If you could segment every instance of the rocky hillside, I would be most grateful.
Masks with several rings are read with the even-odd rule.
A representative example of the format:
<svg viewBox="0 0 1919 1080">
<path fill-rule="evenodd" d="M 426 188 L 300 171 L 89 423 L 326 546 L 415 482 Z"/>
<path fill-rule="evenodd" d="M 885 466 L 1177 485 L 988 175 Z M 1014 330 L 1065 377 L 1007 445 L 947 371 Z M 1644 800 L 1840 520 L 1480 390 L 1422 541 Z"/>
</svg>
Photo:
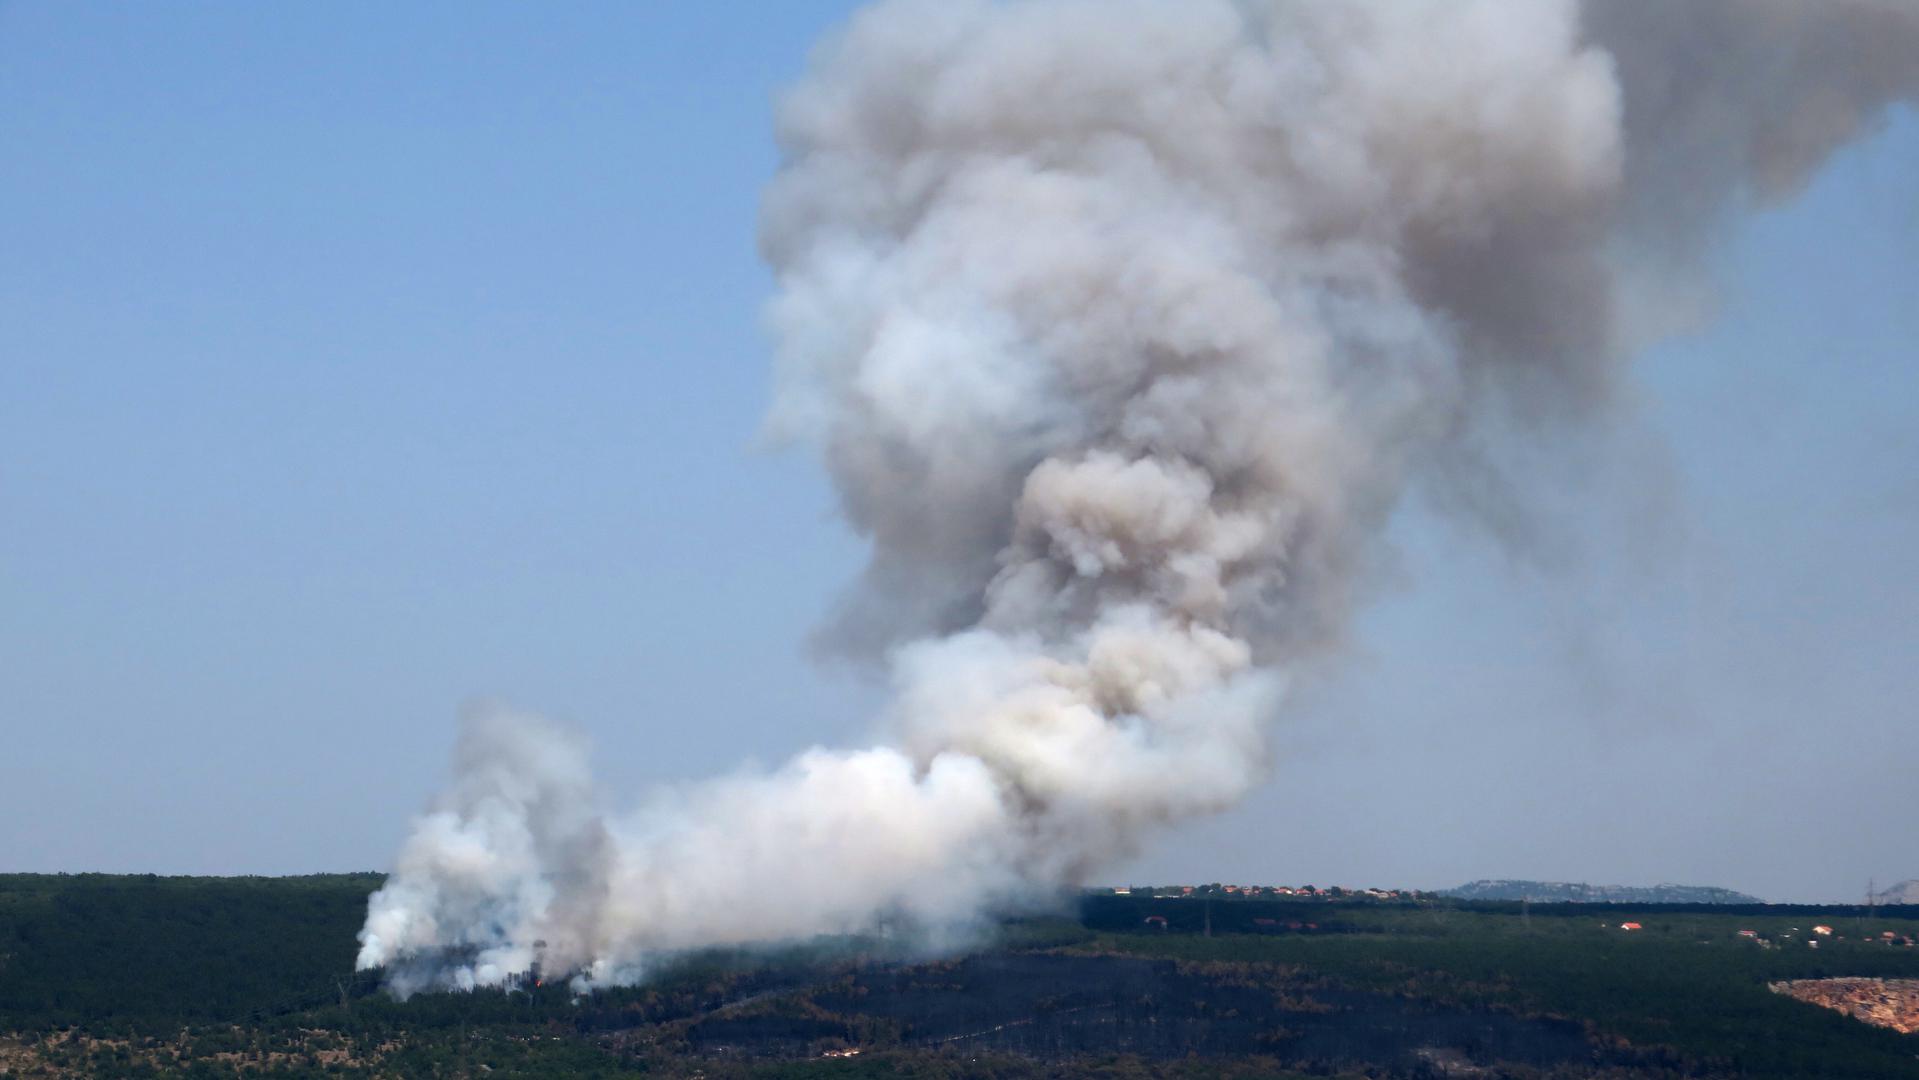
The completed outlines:
<svg viewBox="0 0 1919 1080">
<path fill-rule="evenodd" d="M 1919 1032 L 1919 980 L 1859 978 L 1784 981 L 1769 984 L 1771 989 L 1799 1000 L 1843 1012 L 1867 1023 L 1908 1034 Z"/>
</svg>

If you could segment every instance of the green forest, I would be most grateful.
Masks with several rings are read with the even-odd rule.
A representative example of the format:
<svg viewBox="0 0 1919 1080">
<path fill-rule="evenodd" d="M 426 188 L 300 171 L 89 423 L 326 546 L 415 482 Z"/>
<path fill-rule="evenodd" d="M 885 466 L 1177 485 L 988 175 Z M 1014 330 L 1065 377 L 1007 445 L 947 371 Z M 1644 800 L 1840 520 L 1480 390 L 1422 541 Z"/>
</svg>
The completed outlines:
<svg viewBox="0 0 1919 1080">
<path fill-rule="evenodd" d="M 1919 949 L 1897 943 L 1919 932 L 1919 909 L 1483 903 L 1434 898 L 1271 900 L 1092 895 L 1053 917 L 1010 919 L 968 951 L 928 958 L 899 941 L 837 939 L 671 958 L 645 984 L 581 997 L 555 983 L 528 990 L 421 994 L 401 1002 L 381 991 L 377 973 L 353 973 L 354 936 L 378 874 L 275 878 L 0 875 L 0 1076 L 1108 1076 L 1912 1077 L 1919 1074 L 1919 1035 L 1902 1035 L 1768 991 L 1773 980 L 1861 976 L 1919 979 Z M 1815 922 L 1835 929 L 1812 947 Z"/>
</svg>

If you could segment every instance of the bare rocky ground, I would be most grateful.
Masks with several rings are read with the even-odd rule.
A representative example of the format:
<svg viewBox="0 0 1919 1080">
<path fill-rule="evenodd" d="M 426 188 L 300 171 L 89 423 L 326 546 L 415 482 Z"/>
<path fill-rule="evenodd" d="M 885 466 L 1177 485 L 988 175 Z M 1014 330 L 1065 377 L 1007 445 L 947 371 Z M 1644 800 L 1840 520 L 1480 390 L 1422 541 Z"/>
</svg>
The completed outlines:
<svg viewBox="0 0 1919 1080">
<path fill-rule="evenodd" d="M 397 1042 L 387 1041 L 356 1053 L 352 1040 L 324 1029 L 299 1029 L 270 1050 L 242 1043 L 243 1029 L 236 1026 L 228 1029 L 241 1049 L 195 1054 L 184 1035 L 178 1039 L 93 1037 L 74 1030 L 24 1038 L 16 1035 L 0 1037 L 0 1078 L 52 1078 L 77 1075 L 115 1075 L 156 1071 L 164 1075 L 186 1069 L 196 1061 L 216 1062 L 243 1073 L 293 1069 L 372 1068 L 399 1047 Z"/>
<path fill-rule="evenodd" d="M 1919 979 L 1837 978 L 1829 979 L 1781 981 L 1768 984 L 1773 991 L 1813 1004 L 1843 1012 L 1869 1024 L 1908 1034 L 1919 1032 Z"/>
</svg>

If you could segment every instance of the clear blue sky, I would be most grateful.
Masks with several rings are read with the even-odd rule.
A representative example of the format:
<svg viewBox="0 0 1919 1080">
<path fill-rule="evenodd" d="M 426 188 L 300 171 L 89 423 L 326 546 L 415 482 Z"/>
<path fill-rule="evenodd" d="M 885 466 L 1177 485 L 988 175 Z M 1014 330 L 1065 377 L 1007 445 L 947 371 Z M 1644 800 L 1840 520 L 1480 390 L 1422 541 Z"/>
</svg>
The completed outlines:
<svg viewBox="0 0 1919 1080">
<path fill-rule="evenodd" d="M 878 693 L 806 660 L 803 638 L 861 559 L 811 461 L 757 446 L 770 354 L 758 317 L 770 284 L 752 245 L 758 192 L 773 170 L 770 99 L 849 4 L 257 4 L 0 6 L 0 828 L 0 869 L 275 873 L 382 866 L 442 774 L 459 703 L 494 696 L 574 721 L 594 735 L 609 789 L 620 792 L 859 736 Z M 1919 741 L 1919 120 L 1902 113 L 1885 133 L 1846 152 L 1799 203 L 1742 225 L 1722 253 L 1723 318 L 1643 358 L 1640 419 L 1620 441 L 1643 466 L 1599 469 L 1592 500 L 1568 482 L 1566 555 L 1554 568 L 1526 567 L 1414 510 L 1400 526 L 1407 573 L 1369 614 L 1350 677 L 1315 694 L 1292 723 L 1295 763 L 1244 810 L 1192 828 L 1115 876 L 1439 886 L 1478 876 L 1701 880 L 1784 898 L 1850 897 L 1868 878 L 1919 877 Z"/>
</svg>

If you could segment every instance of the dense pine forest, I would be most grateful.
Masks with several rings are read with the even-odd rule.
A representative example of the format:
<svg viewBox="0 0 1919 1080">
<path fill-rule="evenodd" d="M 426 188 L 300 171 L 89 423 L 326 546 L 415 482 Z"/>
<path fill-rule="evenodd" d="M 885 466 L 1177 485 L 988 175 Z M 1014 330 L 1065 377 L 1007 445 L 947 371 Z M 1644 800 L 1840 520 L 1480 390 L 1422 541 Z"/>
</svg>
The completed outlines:
<svg viewBox="0 0 1919 1080">
<path fill-rule="evenodd" d="M 665 960 L 645 985 L 581 997 L 556 984 L 522 990 L 424 994 L 399 1002 L 380 990 L 377 975 L 352 972 L 356 930 L 377 874 L 271 878 L 0 875 L 0 1076 L 1125 1076 L 1900 1077 L 1919 1075 L 1919 1035 L 1903 1035 L 1770 992 L 1772 981 L 1852 976 L 1919 979 L 1919 909 L 1482 903 L 1432 898 L 1264 900 L 1091 895 L 1057 917 L 1011 920 L 969 951 L 929 957 L 900 940 L 825 940 L 756 951 L 708 953 Z"/>
</svg>

